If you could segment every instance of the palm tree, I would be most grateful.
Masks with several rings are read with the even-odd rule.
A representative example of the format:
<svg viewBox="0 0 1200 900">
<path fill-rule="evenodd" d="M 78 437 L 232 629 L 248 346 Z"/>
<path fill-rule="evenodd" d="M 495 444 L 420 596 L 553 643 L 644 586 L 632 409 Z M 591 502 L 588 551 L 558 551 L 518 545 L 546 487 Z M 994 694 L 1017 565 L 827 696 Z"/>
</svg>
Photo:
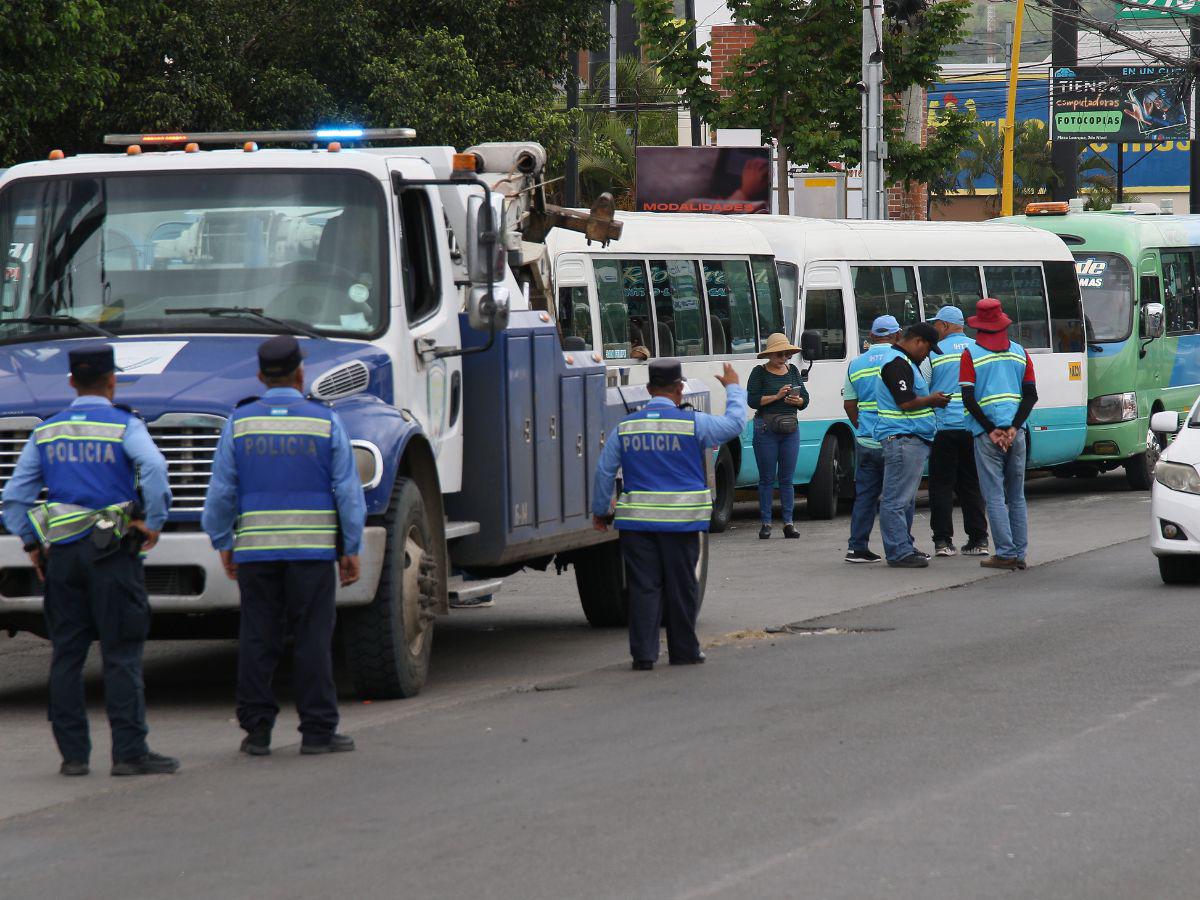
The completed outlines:
<svg viewBox="0 0 1200 900">
<path fill-rule="evenodd" d="M 1014 136 L 1014 196 L 1028 201 L 1050 190 L 1060 177 L 1052 166 L 1046 126 L 1038 121 L 1026 120 L 1017 124 Z M 997 187 L 997 193 L 990 203 L 998 208 L 1004 172 L 1003 136 L 998 123 L 980 122 L 978 128 L 978 142 L 960 153 L 959 162 L 965 174 L 968 193 L 976 194 L 976 182 L 985 176 L 991 176 Z"/>
</svg>

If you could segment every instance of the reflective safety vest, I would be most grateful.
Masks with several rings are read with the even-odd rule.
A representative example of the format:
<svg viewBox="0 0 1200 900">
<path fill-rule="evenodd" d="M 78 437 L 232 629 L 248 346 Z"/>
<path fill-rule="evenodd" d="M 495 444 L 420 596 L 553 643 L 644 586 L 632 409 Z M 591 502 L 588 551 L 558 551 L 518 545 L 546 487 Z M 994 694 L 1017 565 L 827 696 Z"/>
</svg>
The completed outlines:
<svg viewBox="0 0 1200 900">
<path fill-rule="evenodd" d="M 952 398 L 946 408 L 935 409 L 935 417 L 938 430 L 961 430 L 966 427 L 959 380 L 961 357 L 967 346 L 975 343 L 963 333 L 959 332 L 947 336 L 938 342 L 942 352 L 929 356 L 932 375 L 930 382 L 931 393 L 940 391 Z"/>
<path fill-rule="evenodd" d="M 711 513 L 711 495 L 708 487 L 702 446 L 696 435 L 694 411 L 656 404 L 635 412 L 618 424 L 616 439 L 620 441 L 623 490 L 616 505 L 614 524 L 620 530 L 688 532 L 708 530 Z"/>
<path fill-rule="evenodd" d="M 892 436 L 904 434 L 916 436 L 931 442 L 936 435 L 936 422 L 933 409 L 929 407 L 908 411 L 900 409 L 891 392 L 880 376 L 876 376 L 876 398 L 878 405 L 878 419 L 875 426 L 874 437 L 881 442 Z M 887 357 L 881 363 L 881 370 L 895 359 L 903 360 L 911 372 L 911 386 L 915 395 L 919 397 L 929 395 L 928 386 L 919 369 L 899 347 L 889 347 Z"/>
<path fill-rule="evenodd" d="M 858 425 L 856 432 L 857 442 L 867 447 L 879 447 L 879 442 L 874 438 L 874 434 L 878 405 L 876 397 L 877 389 L 880 385 L 879 376 L 881 363 L 890 357 L 891 344 L 882 343 L 873 345 L 851 362 L 848 368 L 848 377 L 857 395 Z"/>
<path fill-rule="evenodd" d="M 236 409 L 231 424 L 239 497 L 239 514 L 234 531 L 234 560 L 241 562 L 281 560 L 334 560 L 337 555 L 338 521 L 333 490 L 332 467 L 332 413 L 326 406 L 300 397 L 257 399 Z"/>
<path fill-rule="evenodd" d="M 973 342 L 969 348 L 975 371 L 974 396 L 981 409 L 994 425 L 1005 428 L 1011 425 L 1021 401 L 1027 357 L 1024 347 L 1012 341 L 1004 352 L 988 350 Z M 973 434 L 978 435 L 985 433 L 983 427 L 968 413 L 967 418 L 968 425 Z"/>
<path fill-rule="evenodd" d="M 30 521 L 42 543 L 67 544 L 83 538 L 98 524 L 116 528 L 118 537 L 126 529 L 129 511 L 137 498 L 136 466 L 124 451 L 123 443 L 127 426 L 134 416 L 126 410 L 106 405 L 71 406 L 35 428 L 31 439 L 35 442 L 47 491 L 47 501 L 28 511 Z"/>
</svg>

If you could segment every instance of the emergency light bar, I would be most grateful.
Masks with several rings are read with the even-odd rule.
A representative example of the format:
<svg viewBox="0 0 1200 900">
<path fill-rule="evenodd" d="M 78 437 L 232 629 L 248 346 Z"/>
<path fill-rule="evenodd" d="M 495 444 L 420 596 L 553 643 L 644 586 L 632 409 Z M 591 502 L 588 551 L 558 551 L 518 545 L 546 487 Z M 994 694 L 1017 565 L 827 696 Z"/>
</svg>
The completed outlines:
<svg viewBox="0 0 1200 900">
<path fill-rule="evenodd" d="M 375 129 L 351 127 L 330 127 L 310 130 L 253 131 L 131 134 L 110 134 L 103 137 L 106 146 L 126 147 L 138 145 L 213 144 L 234 145 L 251 142 L 258 143 L 316 143 L 333 140 L 374 141 L 388 141 L 411 140 L 417 136 L 413 128 L 397 128 Z"/>
</svg>

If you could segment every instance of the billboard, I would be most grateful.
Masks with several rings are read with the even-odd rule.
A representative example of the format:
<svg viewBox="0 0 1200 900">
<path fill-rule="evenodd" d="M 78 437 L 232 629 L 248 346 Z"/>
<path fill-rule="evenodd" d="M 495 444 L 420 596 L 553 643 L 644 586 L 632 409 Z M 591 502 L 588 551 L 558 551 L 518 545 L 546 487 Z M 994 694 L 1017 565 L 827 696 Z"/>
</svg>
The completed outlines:
<svg viewBox="0 0 1200 900">
<path fill-rule="evenodd" d="M 1151 142 L 1188 139 L 1187 94 L 1184 69 L 1164 66 L 1127 65 L 1102 67 L 1061 67 L 1053 71 L 1051 99 L 1052 139 L 1061 141 L 1100 142 Z"/>
<path fill-rule="evenodd" d="M 769 149 L 760 147 L 679 147 L 637 147 L 636 153 L 635 209 L 640 212 L 693 212 L 725 214 L 766 213 L 770 211 L 771 167 Z"/>
</svg>

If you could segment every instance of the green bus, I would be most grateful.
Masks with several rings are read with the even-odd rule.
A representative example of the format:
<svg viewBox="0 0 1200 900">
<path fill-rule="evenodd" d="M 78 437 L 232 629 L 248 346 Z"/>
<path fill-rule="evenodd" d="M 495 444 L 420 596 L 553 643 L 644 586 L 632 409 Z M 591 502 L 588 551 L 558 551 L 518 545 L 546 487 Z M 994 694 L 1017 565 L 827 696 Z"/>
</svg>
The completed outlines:
<svg viewBox="0 0 1200 900">
<path fill-rule="evenodd" d="M 1149 489 L 1164 437 L 1149 431 L 1149 416 L 1162 410 L 1188 412 L 1200 390 L 1200 217 L 1151 214 L 1151 204 L 1138 204 L 1134 211 L 1068 212 L 1066 203 L 1030 204 L 1025 215 L 1009 219 L 1054 232 L 1070 247 L 1075 258 L 1084 307 L 1088 389 L 1087 432 L 1084 450 L 1074 467 L 1084 475 L 1123 466 L 1128 483 L 1136 489 Z"/>
</svg>

